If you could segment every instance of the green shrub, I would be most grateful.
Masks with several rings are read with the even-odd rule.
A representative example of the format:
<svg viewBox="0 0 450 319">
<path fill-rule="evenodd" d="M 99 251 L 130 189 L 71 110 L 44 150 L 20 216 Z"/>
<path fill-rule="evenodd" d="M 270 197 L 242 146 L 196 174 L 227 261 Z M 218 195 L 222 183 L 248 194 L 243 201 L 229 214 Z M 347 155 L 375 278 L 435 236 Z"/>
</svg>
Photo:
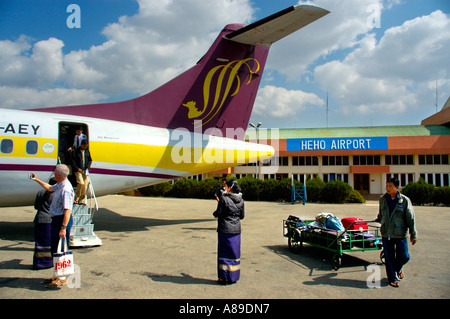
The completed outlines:
<svg viewBox="0 0 450 319">
<path fill-rule="evenodd" d="M 292 184 L 292 180 L 289 178 L 284 178 L 279 181 L 279 186 L 278 190 L 279 194 L 278 201 L 289 202 L 291 201 Z M 298 181 L 294 181 L 294 185 L 303 185 L 302 183 Z"/>
<path fill-rule="evenodd" d="M 344 203 L 350 195 L 352 188 L 350 185 L 342 181 L 328 181 L 324 186 L 321 192 L 320 198 L 322 202 L 331 203 Z"/>
<path fill-rule="evenodd" d="M 291 200 L 291 179 L 286 178 L 281 180 L 273 179 L 266 179 L 261 182 L 261 186 L 259 194 L 259 199 L 266 201 L 283 201 L 283 202 Z"/>
<path fill-rule="evenodd" d="M 354 190 L 352 190 L 349 196 L 345 201 L 345 202 L 350 203 L 365 203 L 365 199 L 364 198 L 358 191 Z"/>
<path fill-rule="evenodd" d="M 405 195 L 410 198 L 411 202 L 415 205 L 423 205 L 432 202 L 432 196 L 435 186 L 431 184 L 426 183 L 424 179 L 420 178 L 418 182 L 409 182 L 406 186 L 402 188 L 401 192 Z"/>
<path fill-rule="evenodd" d="M 213 178 L 208 178 L 198 182 L 196 193 L 196 198 L 205 199 L 214 199 L 215 197 L 214 195 L 217 188 L 221 186 L 221 181 Z"/>
<path fill-rule="evenodd" d="M 187 178 L 183 178 L 175 181 L 171 190 L 168 194 L 168 195 L 172 197 L 183 198 L 195 198 L 197 195 L 197 191 L 198 181 L 193 179 Z"/>
<path fill-rule="evenodd" d="M 160 197 L 167 196 L 167 195 L 171 190 L 173 186 L 171 182 L 166 182 L 158 184 L 157 184 L 141 188 L 139 190 L 143 196 L 149 196 Z"/>
<path fill-rule="evenodd" d="M 138 189 L 145 196 L 169 196 L 183 198 L 191 198 L 214 199 L 214 194 L 216 190 L 222 183 L 219 179 L 208 178 L 199 182 L 195 180 L 187 178 L 183 178 L 175 181 L 175 183 L 167 182 Z M 365 203 L 364 198 L 347 183 L 340 181 L 331 181 L 327 183 L 323 182 L 319 177 L 306 181 L 307 202 L 348 203 Z M 242 189 L 243 195 L 245 200 L 256 201 L 260 200 L 265 201 L 291 201 L 291 179 L 285 179 L 279 180 L 273 179 L 261 180 L 251 176 L 247 176 L 237 180 Z M 401 191 L 404 194 L 409 197 L 414 205 L 421 205 L 431 203 L 435 205 L 441 205 L 450 206 L 450 186 L 436 187 L 421 179 L 417 182 L 412 182 L 406 185 Z M 302 185 L 299 181 L 295 181 L 295 185 Z M 235 179 L 233 176 L 227 179 Z"/>
<path fill-rule="evenodd" d="M 435 205 L 439 205 L 441 204 L 445 206 L 450 206 L 450 186 L 444 186 L 442 187 L 437 187 L 433 190 L 432 197 L 432 201 Z"/>
<path fill-rule="evenodd" d="M 256 201 L 260 199 L 260 191 L 262 187 L 262 180 L 256 178 L 249 175 L 237 180 L 237 181 L 242 190 L 244 200 L 251 200 Z"/>
<path fill-rule="evenodd" d="M 276 201 L 278 197 L 277 190 L 279 182 L 275 179 L 266 179 L 261 182 L 261 187 L 259 191 L 259 198 L 265 201 Z"/>
<path fill-rule="evenodd" d="M 326 183 L 319 177 L 317 175 L 315 178 L 307 180 L 306 183 L 307 202 L 319 202 L 321 199 L 321 193 Z"/>
</svg>

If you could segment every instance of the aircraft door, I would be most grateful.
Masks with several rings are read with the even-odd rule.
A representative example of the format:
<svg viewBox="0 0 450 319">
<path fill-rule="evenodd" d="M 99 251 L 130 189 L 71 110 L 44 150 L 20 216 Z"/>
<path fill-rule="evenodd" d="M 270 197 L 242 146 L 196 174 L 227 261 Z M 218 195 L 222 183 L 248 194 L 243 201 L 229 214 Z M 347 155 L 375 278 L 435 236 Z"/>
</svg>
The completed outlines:
<svg viewBox="0 0 450 319">
<path fill-rule="evenodd" d="M 76 186 L 76 181 L 74 175 L 72 172 L 72 158 L 71 154 L 74 149 L 79 147 L 79 143 L 83 139 L 89 140 L 89 136 L 88 125 L 83 123 L 63 122 L 59 122 L 58 149 L 58 164 L 64 164 L 68 166 L 70 171 L 68 179 L 72 184 Z"/>
</svg>

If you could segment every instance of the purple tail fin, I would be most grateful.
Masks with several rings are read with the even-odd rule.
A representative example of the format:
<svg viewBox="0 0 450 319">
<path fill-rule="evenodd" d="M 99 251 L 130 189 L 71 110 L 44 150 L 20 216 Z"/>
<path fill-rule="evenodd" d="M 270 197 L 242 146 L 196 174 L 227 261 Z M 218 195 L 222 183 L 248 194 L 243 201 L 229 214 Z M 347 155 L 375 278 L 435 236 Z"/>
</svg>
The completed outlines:
<svg viewBox="0 0 450 319">
<path fill-rule="evenodd" d="M 195 66 L 150 93 L 134 99 L 122 102 L 38 109 L 39 111 L 93 117 L 171 129 L 185 128 L 191 131 L 202 132 L 210 128 L 219 128 L 225 137 L 225 129 L 229 127 L 246 129 L 252 110 L 261 79 L 270 46 L 274 42 L 325 15 L 328 11 L 312 6 L 294 6 L 247 26 L 235 24 L 227 25 L 221 32 L 209 50 Z"/>
</svg>

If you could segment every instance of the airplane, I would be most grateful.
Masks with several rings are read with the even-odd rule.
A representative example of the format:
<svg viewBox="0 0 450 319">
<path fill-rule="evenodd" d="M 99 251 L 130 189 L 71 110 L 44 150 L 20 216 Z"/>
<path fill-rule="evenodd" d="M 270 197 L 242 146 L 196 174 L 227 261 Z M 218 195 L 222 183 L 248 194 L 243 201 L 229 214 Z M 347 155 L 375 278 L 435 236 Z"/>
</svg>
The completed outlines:
<svg viewBox="0 0 450 319">
<path fill-rule="evenodd" d="M 244 141 L 245 133 L 259 86 L 270 47 L 275 42 L 329 13 L 327 10 L 312 5 L 296 5 L 248 25 L 228 24 L 220 33 L 206 54 L 191 68 L 148 94 L 126 101 L 96 104 L 22 110 L 0 109 L 0 207 L 33 205 L 39 185 L 29 180 L 29 173 L 34 171 L 40 180 L 49 180 L 56 165 L 64 160 L 65 151 L 72 143 L 76 130 L 82 128 L 88 139 L 93 162 L 89 174 L 97 197 L 199 174 L 223 169 L 273 157 L 275 152 L 272 146 Z"/>
</svg>

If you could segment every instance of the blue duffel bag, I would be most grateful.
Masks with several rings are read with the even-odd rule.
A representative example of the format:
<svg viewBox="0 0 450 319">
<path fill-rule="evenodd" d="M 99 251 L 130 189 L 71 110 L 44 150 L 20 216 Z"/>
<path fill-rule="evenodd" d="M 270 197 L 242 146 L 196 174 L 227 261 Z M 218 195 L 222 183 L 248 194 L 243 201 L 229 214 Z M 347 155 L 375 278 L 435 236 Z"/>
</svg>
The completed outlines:
<svg viewBox="0 0 450 319">
<path fill-rule="evenodd" d="M 338 231 L 344 231 L 345 229 L 342 224 L 339 218 L 330 214 L 330 215 L 327 216 L 324 221 L 324 226 L 328 229 L 330 229 Z"/>
</svg>

